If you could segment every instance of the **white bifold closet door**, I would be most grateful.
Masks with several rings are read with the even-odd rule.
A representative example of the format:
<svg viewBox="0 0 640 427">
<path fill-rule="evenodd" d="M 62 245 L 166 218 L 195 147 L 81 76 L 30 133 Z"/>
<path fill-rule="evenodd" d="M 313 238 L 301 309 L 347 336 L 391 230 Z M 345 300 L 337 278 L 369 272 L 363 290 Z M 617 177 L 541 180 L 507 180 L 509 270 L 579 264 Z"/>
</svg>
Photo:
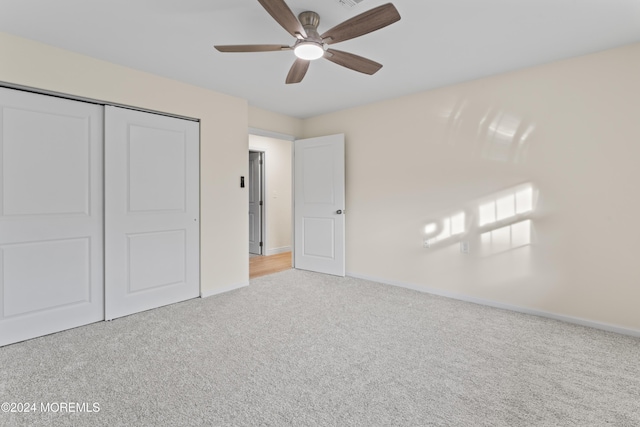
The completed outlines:
<svg viewBox="0 0 640 427">
<path fill-rule="evenodd" d="M 196 122 L 115 107 L 105 106 L 105 317 L 108 320 L 199 296 L 199 124 Z"/>
<path fill-rule="evenodd" d="M 103 110 L 101 106 L 8 89 L 0 87 L 0 346 L 98 321 L 104 319 L 103 280 L 103 177 L 102 162 Z"/>
</svg>

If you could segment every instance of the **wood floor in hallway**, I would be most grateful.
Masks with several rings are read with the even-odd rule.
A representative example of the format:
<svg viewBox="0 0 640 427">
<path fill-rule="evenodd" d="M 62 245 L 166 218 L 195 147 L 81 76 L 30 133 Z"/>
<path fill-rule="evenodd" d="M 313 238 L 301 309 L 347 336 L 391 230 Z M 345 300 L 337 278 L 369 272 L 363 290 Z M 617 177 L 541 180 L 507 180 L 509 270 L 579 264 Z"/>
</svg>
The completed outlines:
<svg viewBox="0 0 640 427">
<path fill-rule="evenodd" d="M 250 279 L 274 273 L 292 268 L 292 252 L 287 252 L 285 253 L 277 254 L 269 256 L 254 256 L 250 258 Z"/>
</svg>

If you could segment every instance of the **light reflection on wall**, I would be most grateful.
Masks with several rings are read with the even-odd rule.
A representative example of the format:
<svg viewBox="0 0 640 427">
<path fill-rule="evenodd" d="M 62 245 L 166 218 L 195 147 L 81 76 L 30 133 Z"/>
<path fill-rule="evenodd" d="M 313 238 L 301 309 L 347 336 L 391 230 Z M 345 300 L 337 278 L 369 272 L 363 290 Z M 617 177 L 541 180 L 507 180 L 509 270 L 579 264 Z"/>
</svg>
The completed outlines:
<svg viewBox="0 0 640 427">
<path fill-rule="evenodd" d="M 535 129 L 535 124 L 529 123 L 515 115 L 503 112 L 499 112 L 486 127 L 486 131 L 484 137 L 485 141 L 482 155 L 484 158 L 498 161 L 519 163 L 525 161 L 527 144 Z M 479 137 L 483 138 L 482 131 Z"/>
<path fill-rule="evenodd" d="M 454 243 L 458 241 L 474 239 L 480 246 L 480 253 L 484 255 L 493 254 L 531 244 L 531 235 L 532 223 L 529 217 L 534 210 L 535 202 L 535 192 L 532 184 L 523 184 L 482 199 L 465 211 L 459 211 L 454 214 L 446 216 L 436 221 L 429 221 L 424 228 L 424 246 L 428 248 Z"/>
<path fill-rule="evenodd" d="M 465 231 L 465 220 L 466 216 L 464 212 L 460 212 L 442 219 L 439 228 L 437 223 L 433 222 L 430 223 L 425 226 L 425 235 L 430 236 L 439 231 L 439 233 L 434 237 L 427 238 L 427 245 L 432 245 L 446 240 L 453 236 L 462 235 Z"/>
<path fill-rule="evenodd" d="M 480 235 L 481 249 L 483 255 L 491 255 L 525 246 L 531 244 L 531 220 L 526 220 L 483 233 Z"/>
<path fill-rule="evenodd" d="M 480 227 L 497 222 L 522 214 L 532 211 L 533 207 L 533 189 L 529 186 L 520 190 L 479 206 L 479 225 Z"/>
<path fill-rule="evenodd" d="M 444 135 L 444 141 L 450 145 L 463 145 L 475 138 L 479 150 L 478 154 L 484 159 L 502 162 L 522 163 L 526 161 L 528 146 L 536 129 L 536 124 L 527 119 L 513 112 L 505 111 L 498 107 L 473 105 L 468 99 L 452 99 L 450 105 L 444 106 L 435 114 L 447 124 Z M 465 124 L 470 125 L 474 124 L 475 135 L 465 132 Z"/>
</svg>

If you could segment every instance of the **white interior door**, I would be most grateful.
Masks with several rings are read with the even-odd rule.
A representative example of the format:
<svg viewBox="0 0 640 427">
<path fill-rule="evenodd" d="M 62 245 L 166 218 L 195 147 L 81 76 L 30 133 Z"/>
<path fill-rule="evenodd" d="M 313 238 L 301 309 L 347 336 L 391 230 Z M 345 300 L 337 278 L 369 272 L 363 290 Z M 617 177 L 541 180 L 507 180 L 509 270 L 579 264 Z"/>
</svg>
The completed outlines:
<svg viewBox="0 0 640 427">
<path fill-rule="evenodd" d="M 0 88 L 0 346 L 99 321 L 104 319 L 103 284 L 102 110 L 102 106 L 13 90 Z"/>
<path fill-rule="evenodd" d="M 341 276 L 345 276 L 345 187 L 344 150 L 344 134 L 333 135 L 294 141 L 294 223 L 295 239 L 294 260 L 295 268 L 314 271 Z"/>
<path fill-rule="evenodd" d="M 251 151 L 249 154 L 249 183 L 248 187 L 249 193 L 249 252 L 252 254 L 262 254 L 262 204 L 261 189 L 262 185 L 261 178 L 261 153 Z"/>
<path fill-rule="evenodd" d="M 105 307 L 107 320 L 199 296 L 199 125 L 195 122 L 115 107 L 105 106 Z"/>
</svg>

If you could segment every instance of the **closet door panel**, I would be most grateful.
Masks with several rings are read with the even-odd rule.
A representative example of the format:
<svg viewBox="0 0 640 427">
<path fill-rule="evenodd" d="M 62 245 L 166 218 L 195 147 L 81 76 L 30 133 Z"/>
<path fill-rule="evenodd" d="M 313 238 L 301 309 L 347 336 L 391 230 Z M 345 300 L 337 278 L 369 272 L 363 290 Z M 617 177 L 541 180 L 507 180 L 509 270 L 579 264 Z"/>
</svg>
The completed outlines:
<svg viewBox="0 0 640 427">
<path fill-rule="evenodd" d="M 102 164 L 103 108 L 96 105 L 8 89 L 0 88 L 0 346 L 98 321 L 104 319 L 103 278 L 103 171 Z"/>
<path fill-rule="evenodd" d="M 106 216 L 105 228 L 106 244 L 106 318 L 111 319 L 196 297 L 199 295 L 199 124 L 191 121 L 108 106 L 105 111 L 106 129 L 106 165 L 105 184 Z"/>
</svg>

